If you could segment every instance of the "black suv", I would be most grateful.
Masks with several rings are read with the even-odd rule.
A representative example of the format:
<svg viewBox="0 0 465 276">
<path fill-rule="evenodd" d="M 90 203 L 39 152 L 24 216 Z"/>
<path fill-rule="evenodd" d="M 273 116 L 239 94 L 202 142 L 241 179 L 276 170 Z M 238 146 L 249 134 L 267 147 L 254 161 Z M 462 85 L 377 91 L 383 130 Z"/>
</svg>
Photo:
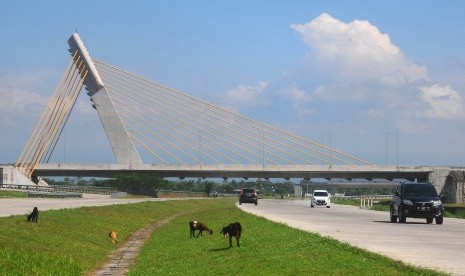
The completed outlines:
<svg viewBox="0 0 465 276">
<path fill-rule="evenodd" d="M 241 191 L 239 199 L 239 204 L 246 203 L 254 203 L 256 206 L 258 203 L 258 196 L 256 190 L 252 188 L 245 188 L 241 190 Z"/>
<path fill-rule="evenodd" d="M 440 199 L 441 195 L 438 195 L 434 186 L 426 183 L 401 183 L 395 190 L 390 207 L 390 222 L 397 222 L 398 218 L 400 223 L 405 223 L 407 217 L 418 218 L 425 218 L 427 223 L 432 223 L 434 218 L 436 220 L 436 224 L 442 224 L 443 222 L 444 207 Z"/>
</svg>

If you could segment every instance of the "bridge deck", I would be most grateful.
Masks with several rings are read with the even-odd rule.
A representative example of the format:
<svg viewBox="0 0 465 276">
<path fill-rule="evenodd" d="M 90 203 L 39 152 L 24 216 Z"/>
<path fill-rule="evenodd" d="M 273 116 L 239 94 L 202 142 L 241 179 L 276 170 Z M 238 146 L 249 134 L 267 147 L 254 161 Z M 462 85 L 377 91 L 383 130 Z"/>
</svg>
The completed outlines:
<svg viewBox="0 0 465 276">
<path fill-rule="evenodd" d="M 358 179 L 417 179 L 422 180 L 427 179 L 428 174 L 433 171 L 434 167 L 416 166 L 389 166 L 367 165 L 334 165 L 330 166 L 320 165 L 212 165 L 169 165 L 147 164 L 61 164 L 40 164 L 34 174 L 40 176 L 79 176 L 102 177 L 113 177 L 119 174 L 135 172 L 149 174 L 158 177 L 181 177 L 230 178 L 335 178 Z"/>
</svg>

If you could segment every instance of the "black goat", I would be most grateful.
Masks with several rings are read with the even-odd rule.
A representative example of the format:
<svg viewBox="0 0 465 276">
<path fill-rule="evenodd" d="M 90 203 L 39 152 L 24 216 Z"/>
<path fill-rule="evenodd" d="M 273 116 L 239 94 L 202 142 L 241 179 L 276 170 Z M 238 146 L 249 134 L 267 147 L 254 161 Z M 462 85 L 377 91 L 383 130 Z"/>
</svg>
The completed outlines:
<svg viewBox="0 0 465 276">
<path fill-rule="evenodd" d="M 34 207 L 34 208 L 31 214 L 27 216 L 27 221 L 29 222 L 33 222 L 37 223 L 38 221 L 39 211 L 37 207 Z"/>
<path fill-rule="evenodd" d="M 242 231 L 242 227 L 240 223 L 238 222 L 234 222 L 236 223 L 232 223 L 222 229 L 220 233 L 221 233 L 225 236 L 223 237 L 229 237 L 229 244 L 231 248 L 232 246 L 232 239 L 233 235 L 236 239 L 238 248 L 240 246 L 239 242 L 241 235 Z"/>
</svg>

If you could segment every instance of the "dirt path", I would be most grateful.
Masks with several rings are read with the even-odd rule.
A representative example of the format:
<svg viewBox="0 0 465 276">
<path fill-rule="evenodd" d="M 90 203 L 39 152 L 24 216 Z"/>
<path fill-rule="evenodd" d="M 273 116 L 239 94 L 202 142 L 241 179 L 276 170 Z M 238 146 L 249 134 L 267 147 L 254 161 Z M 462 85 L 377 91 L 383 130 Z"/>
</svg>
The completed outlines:
<svg viewBox="0 0 465 276">
<path fill-rule="evenodd" d="M 179 216 L 189 213 L 190 212 L 182 212 L 173 215 L 169 217 L 156 222 L 149 226 L 138 231 L 133 234 L 125 244 L 112 253 L 108 262 L 98 269 L 89 275 L 110 275 L 115 276 L 126 275 L 130 267 L 134 264 L 137 257 L 142 247 L 145 243 L 151 236 L 155 229 L 162 226 L 166 224 L 173 219 Z"/>
</svg>

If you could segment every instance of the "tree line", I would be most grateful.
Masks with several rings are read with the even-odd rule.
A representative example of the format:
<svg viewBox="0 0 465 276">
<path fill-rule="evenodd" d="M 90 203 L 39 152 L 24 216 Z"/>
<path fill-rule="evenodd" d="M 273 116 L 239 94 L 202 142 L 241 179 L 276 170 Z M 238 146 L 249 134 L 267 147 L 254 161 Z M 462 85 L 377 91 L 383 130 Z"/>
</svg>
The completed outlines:
<svg viewBox="0 0 465 276">
<path fill-rule="evenodd" d="M 136 173 L 130 174 L 122 174 L 110 179 L 80 178 L 82 177 L 71 178 L 67 177 L 61 180 L 51 179 L 43 179 L 50 185 L 87 186 L 106 188 L 129 193 L 135 195 L 145 195 L 157 197 L 157 191 L 170 191 L 192 193 L 202 193 L 209 196 L 213 193 L 235 194 L 243 188 L 255 188 L 262 196 L 279 196 L 283 195 L 294 194 L 294 186 L 299 184 L 288 180 L 280 182 L 274 182 L 263 179 L 258 179 L 253 181 L 241 179 L 240 181 L 234 179 L 221 181 L 213 181 L 200 178 L 194 179 L 168 179 L 158 178 L 148 175 Z M 382 194 L 392 194 L 392 188 L 339 188 L 336 192 L 351 196 Z M 309 184 L 309 191 L 313 190 L 312 184 Z M 308 188 L 304 185 L 302 190 L 306 191 Z"/>
<path fill-rule="evenodd" d="M 62 180 L 50 179 L 43 179 L 50 185 L 85 186 L 89 186 L 113 189 L 135 195 L 145 195 L 157 197 L 157 191 L 170 191 L 194 193 L 203 193 L 208 196 L 215 192 L 218 193 L 233 194 L 243 188 L 255 188 L 261 195 L 281 195 L 294 193 L 294 183 L 287 181 L 278 183 L 259 179 L 255 181 L 250 181 L 242 180 L 238 181 L 233 179 L 217 182 L 200 178 L 184 180 L 169 180 L 161 178 L 157 178 L 150 175 L 135 173 L 130 174 L 122 174 L 110 179 L 81 178 L 81 177 L 72 178 L 66 177 Z"/>
</svg>

